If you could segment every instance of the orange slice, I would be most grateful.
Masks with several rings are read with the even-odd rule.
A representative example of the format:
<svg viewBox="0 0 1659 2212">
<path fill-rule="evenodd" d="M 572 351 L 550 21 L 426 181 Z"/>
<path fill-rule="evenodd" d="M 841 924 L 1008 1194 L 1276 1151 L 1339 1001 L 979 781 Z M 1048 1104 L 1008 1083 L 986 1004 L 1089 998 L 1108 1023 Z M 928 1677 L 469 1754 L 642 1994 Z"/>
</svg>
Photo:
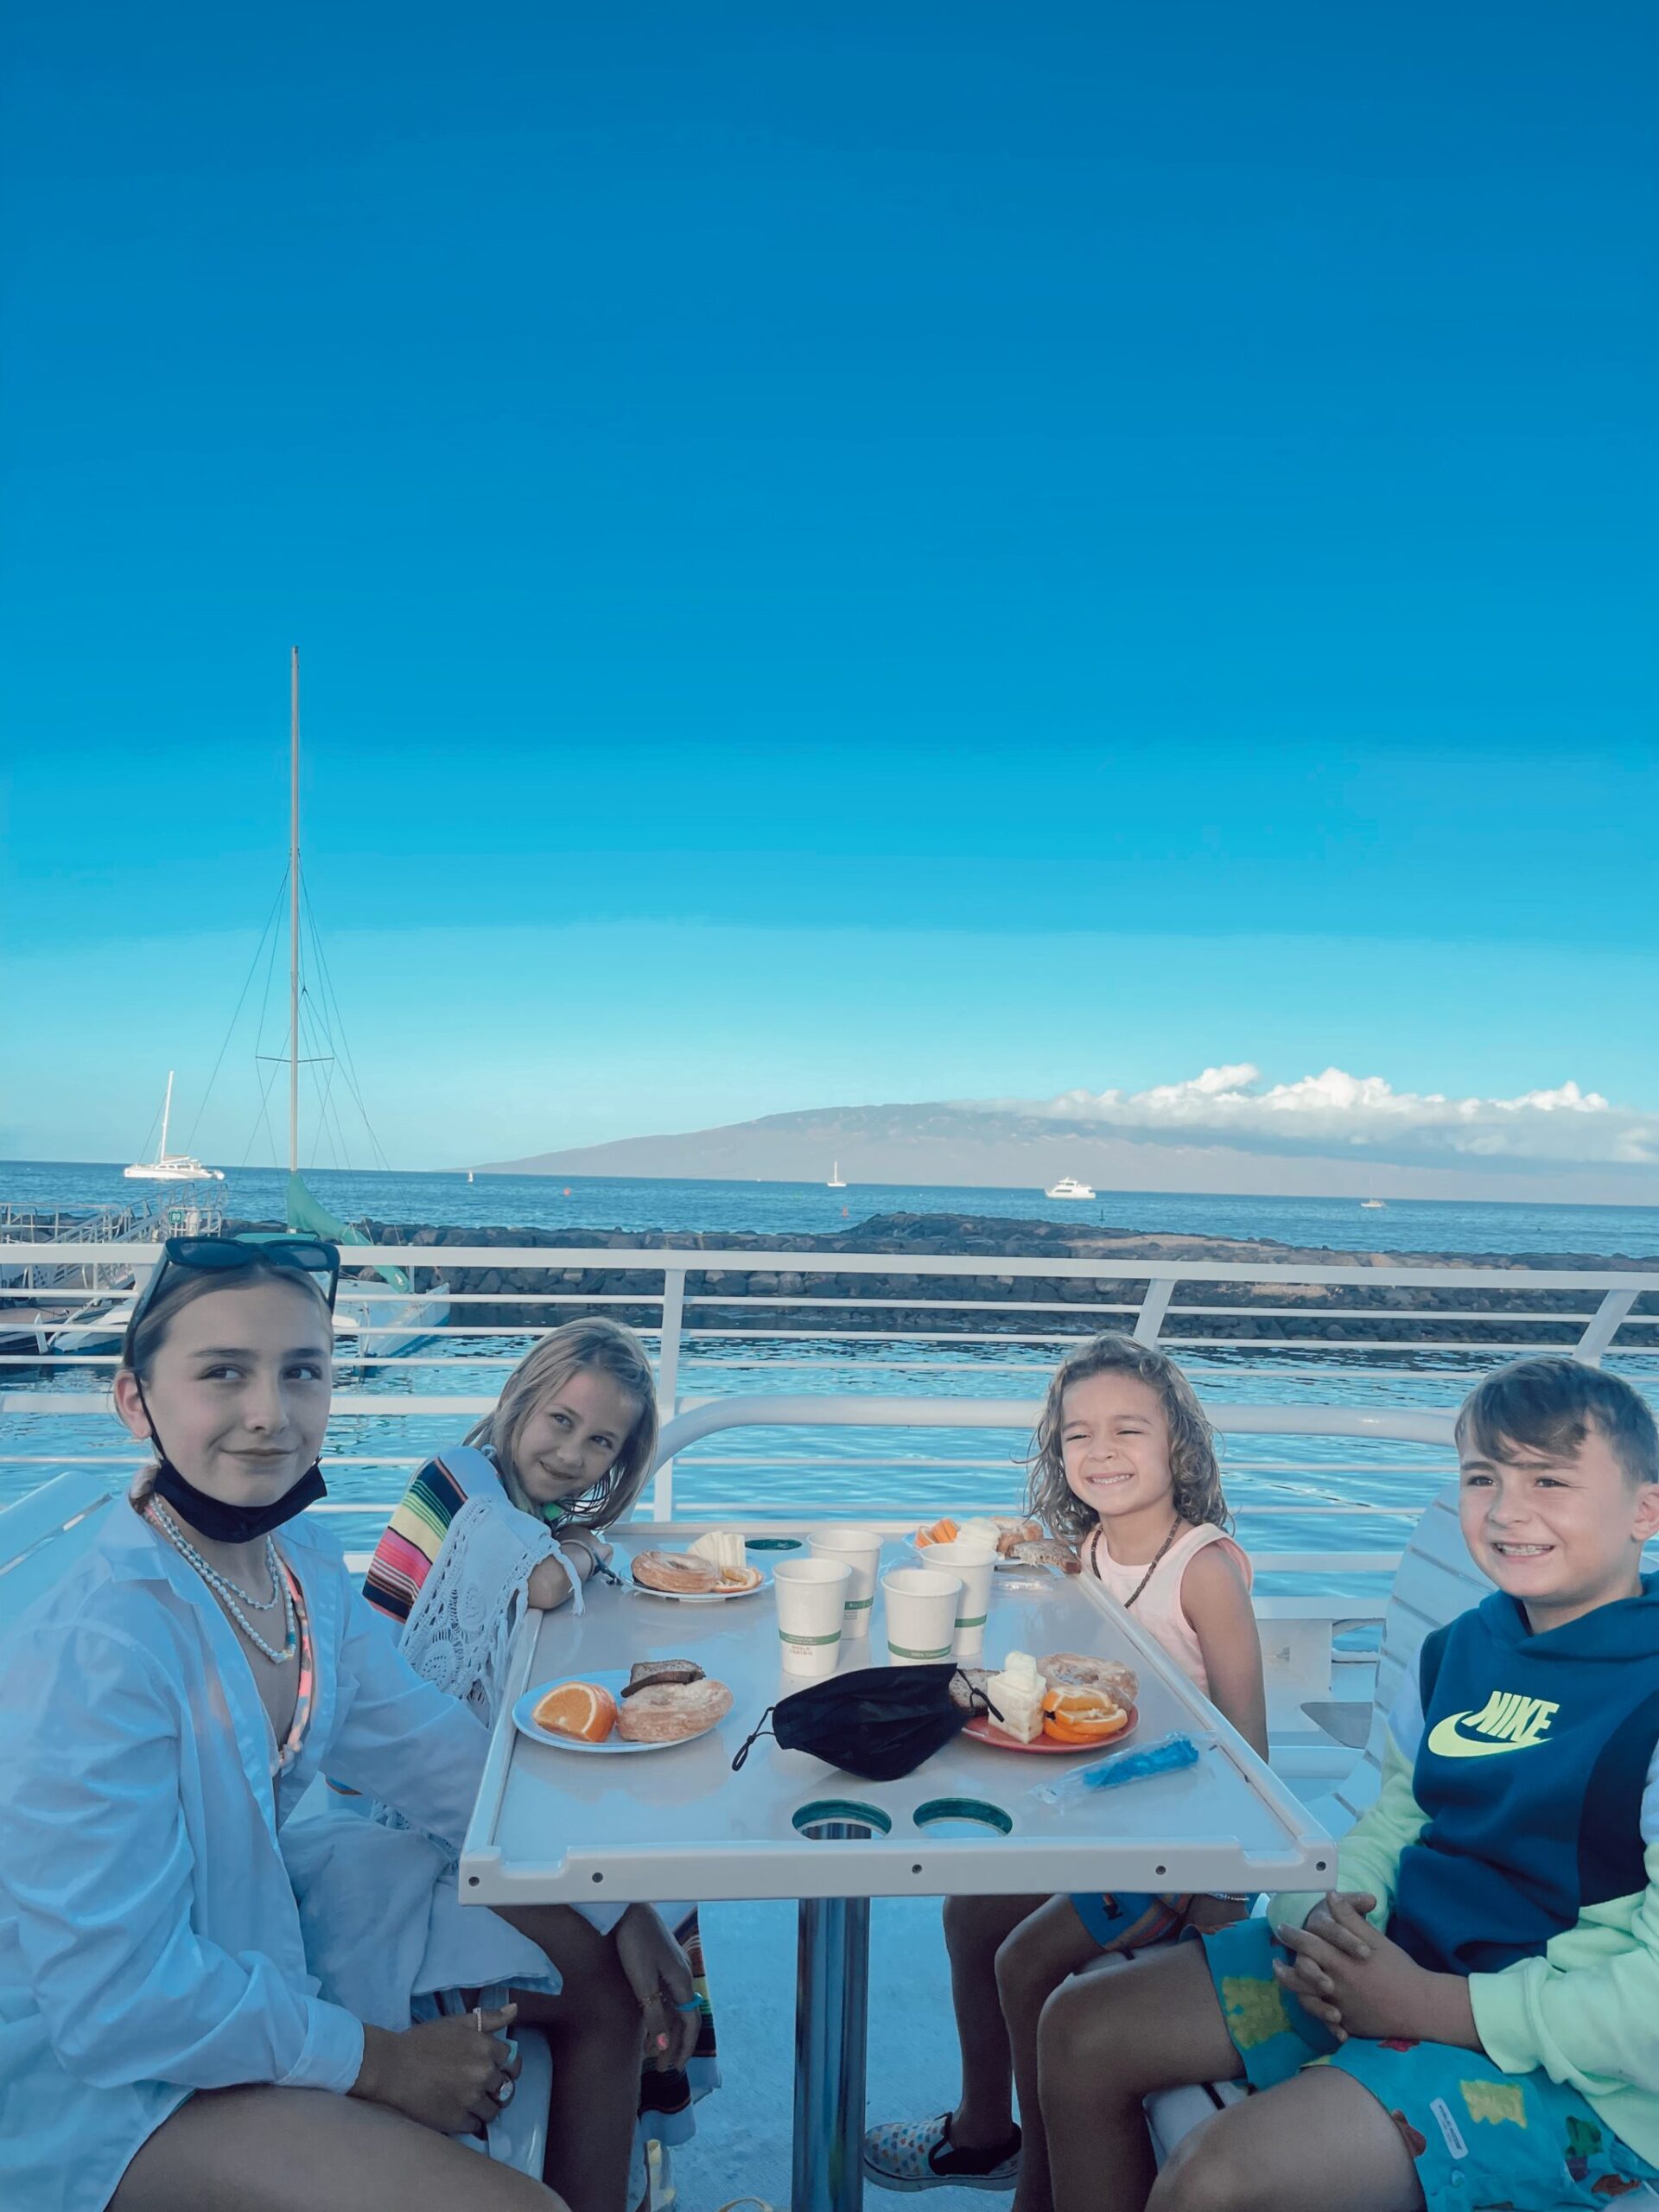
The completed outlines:
<svg viewBox="0 0 1659 2212">
<path fill-rule="evenodd" d="M 1064 1687 L 1050 1689 L 1044 1700 L 1043 1733 L 1052 1741 L 1084 1745 L 1109 1740 L 1128 1726 L 1128 1713 L 1104 1692 L 1092 1688 Z"/>
<path fill-rule="evenodd" d="M 918 1531 L 916 1541 L 918 1548 L 939 1542 L 955 1541 L 960 1534 L 958 1524 L 948 1516 L 943 1518 L 931 1528 Z"/>
<path fill-rule="evenodd" d="M 574 1681 L 554 1687 L 539 1700 L 533 1710 L 535 1724 L 550 1732 L 584 1741 L 601 1742 L 610 1735 L 617 1719 L 617 1706 L 610 1691 L 601 1686 Z"/>
</svg>

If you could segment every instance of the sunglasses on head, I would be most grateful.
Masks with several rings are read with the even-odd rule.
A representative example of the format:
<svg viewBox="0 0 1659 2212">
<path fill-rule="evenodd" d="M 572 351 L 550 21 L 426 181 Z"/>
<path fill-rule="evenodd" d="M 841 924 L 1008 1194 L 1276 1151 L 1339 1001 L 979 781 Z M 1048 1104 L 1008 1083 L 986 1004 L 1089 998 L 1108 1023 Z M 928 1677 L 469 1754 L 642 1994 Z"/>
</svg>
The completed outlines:
<svg viewBox="0 0 1659 2212">
<path fill-rule="evenodd" d="M 137 1332 L 171 1269 L 181 1268 L 230 1275 L 265 1262 L 321 1281 L 330 1313 L 334 1310 L 340 1269 L 340 1254 L 335 1244 L 314 1236 L 278 1232 L 251 1232 L 232 1238 L 197 1236 L 172 1236 L 164 1242 L 161 1256 L 133 1309 L 125 1331 L 123 1357 L 129 1358 Z"/>
</svg>

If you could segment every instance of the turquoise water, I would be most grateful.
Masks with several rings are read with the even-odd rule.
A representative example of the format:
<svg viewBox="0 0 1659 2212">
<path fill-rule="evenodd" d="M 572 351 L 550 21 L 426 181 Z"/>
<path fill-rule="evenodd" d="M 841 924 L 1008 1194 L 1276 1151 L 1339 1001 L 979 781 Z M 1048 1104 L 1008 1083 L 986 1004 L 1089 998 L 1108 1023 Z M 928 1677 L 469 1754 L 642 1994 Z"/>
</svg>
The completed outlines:
<svg viewBox="0 0 1659 2212">
<path fill-rule="evenodd" d="M 1106 1195 L 1096 1206 L 1065 1207 L 1028 1192 L 880 1187 L 832 1193 L 808 1185 L 592 1179 L 566 1186 L 540 1179 L 410 1175 L 334 1176 L 311 1177 L 319 1196 L 341 1213 L 409 1223 L 850 1232 L 871 1213 L 905 1211 L 1107 1221 L 1127 1228 L 1259 1237 L 1351 1249 L 1659 1256 L 1659 1210 L 1416 1204 L 1364 1214 L 1351 1201 Z M 1007 1432 L 738 1429 L 694 1448 L 677 1468 L 676 1509 L 696 1515 L 735 1504 L 780 1517 L 857 1511 L 921 1515 L 1013 1507 L 1023 1492 L 1022 1438 Z M 1417 1509 L 1450 1471 L 1445 1454 L 1418 1446 L 1249 1436 L 1227 1444 L 1228 1491 L 1251 1550 L 1385 1552 L 1399 1546 L 1405 1521 L 1334 1508 Z M 690 1338 L 679 1376 L 682 1396 L 774 1393 L 1039 1397 L 1059 1344 L 899 1346 Z M 330 1428 L 330 1497 L 375 1503 L 334 1524 L 351 1548 L 367 1546 L 404 1472 L 362 1460 L 425 1453 L 462 1435 L 471 1414 L 392 1417 L 395 1402 L 420 1395 L 493 1394 L 528 1339 L 504 1334 L 341 1385 L 386 1402 L 386 1414 L 338 1415 Z M 1190 1355 L 1187 1370 L 1213 1407 L 1241 1402 L 1415 1409 L 1453 1407 L 1491 1360 L 1488 1354 L 1433 1350 L 1405 1354 L 1251 1349 Z M 100 1454 L 113 1482 L 133 1446 L 99 1404 L 103 1370 L 57 1368 L 48 1385 L 87 1399 L 86 1420 L 27 1414 L 0 1416 L 0 1452 L 32 1455 L 29 1464 L 0 1465 L 0 1503 L 23 1494 L 70 1453 Z M 131 1194 L 116 1167 L 0 1165 L 0 1197 L 27 1204 L 115 1203 Z M 254 1216 L 275 1214 L 282 1179 L 251 1170 L 229 1185 L 232 1209 Z M 1651 1388 L 1659 1359 L 1612 1362 Z M 43 1387 L 36 1370 L 10 1369 L 9 1387 Z"/>
</svg>

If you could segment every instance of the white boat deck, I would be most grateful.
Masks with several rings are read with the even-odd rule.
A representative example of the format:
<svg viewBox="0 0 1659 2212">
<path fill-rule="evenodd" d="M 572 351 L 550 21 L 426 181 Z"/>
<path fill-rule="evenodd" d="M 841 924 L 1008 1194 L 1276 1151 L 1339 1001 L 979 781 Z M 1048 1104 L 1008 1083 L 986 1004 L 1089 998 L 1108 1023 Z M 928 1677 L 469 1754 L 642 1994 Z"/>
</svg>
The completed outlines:
<svg viewBox="0 0 1659 2212">
<path fill-rule="evenodd" d="M 1548 1344 L 1589 1361 L 1619 1356 L 1645 1383 L 1651 1375 L 1659 1274 L 1509 1270 L 1501 1288 L 1539 1294 L 1533 1310 L 1503 1312 L 1501 1340 L 1465 1336 L 1461 1360 L 1434 1398 L 1375 1391 L 1367 1408 L 1314 1402 L 1309 1360 L 1342 1348 L 1287 1306 L 1283 1341 L 1227 1346 L 1249 1361 L 1253 1404 L 1211 1404 L 1218 1427 L 1238 1438 L 1271 1436 L 1287 1456 L 1279 1491 L 1300 1502 L 1252 1506 L 1258 1533 L 1271 1535 L 1274 1515 L 1319 1513 L 1324 1548 L 1290 1554 L 1246 1538 L 1277 1586 L 1259 1598 L 1275 1772 L 1315 1808 L 1340 1788 L 1334 1826 L 1365 1799 L 1373 1694 L 1387 1700 L 1402 1657 L 1376 1651 L 1389 1575 L 1421 1509 L 1450 1471 L 1449 1412 L 1471 1381 L 1470 1351 L 1493 1361 Z M 719 1301 L 686 1278 L 724 1264 L 753 1267 L 753 1254 L 607 1252 L 604 1262 L 640 1271 L 640 1298 L 661 1303 L 656 1351 L 666 1448 L 646 1510 L 652 1520 L 703 1518 L 787 1532 L 787 1503 L 721 1477 L 718 1497 L 675 1498 L 677 1457 L 688 1490 L 714 1487 L 691 1470 L 719 1464 L 706 1450 L 750 1427 L 793 1432 L 781 1447 L 829 1460 L 827 1429 L 905 1428 L 911 1449 L 883 1464 L 880 1493 L 847 1494 L 849 1461 L 790 1489 L 820 1513 L 826 1497 L 894 1532 L 926 1516 L 914 1501 L 960 1462 L 944 1458 L 975 1429 L 1005 1438 L 1035 1417 L 1033 1398 L 877 1397 L 838 1382 L 816 1396 L 703 1397 L 690 1370 L 735 1336 L 768 1338 L 787 1357 L 766 1362 L 779 1380 L 823 1333 L 811 1287 L 815 1274 L 891 1272 L 892 1255 L 791 1259 L 805 1291 L 753 1301 L 755 1326 L 690 1326 L 691 1313 Z M 684 2212 L 710 2212 L 738 2196 L 790 2202 L 798 1967 L 796 1906 L 778 1902 L 707 1904 L 702 1920 L 726 2086 L 700 2106 L 696 2138 L 675 2153 L 673 2179 Z M 896 1897 L 873 1904 L 868 2057 L 868 2120 L 923 2119 L 954 2104 L 959 2083 L 938 1899 Z M 0 1459 L 42 1485 L 10 1510 L 0 1549 L 0 1633 L 65 1555 L 54 1530 L 125 1478 L 117 1451 L 41 1452 L 37 1415 L 54 1431 L 86 1414 L 86 1392 L 0 1386 Z M 1232 1299 L 1246 1286 L 1318 1283 L 1322 1298 L 1362 1297 L 1377 1274 L 1357 1267 L 1184 1266 L 950 1259 L 901 1262 L 906 1274 L 1076 1276 L 1066 1325 L 1128 1326 L 1145 1341 L 1160 1338 L 1175 1289 L 1204 1281 Z M 410 1447 L 335 1460 L 388 1470 L 382 1516 L 442 1421 L 485 1411 L 475 1380 L 467 1391 L 336 1391 L 337 1414 L 397 1418 Z M 1408 1447 L 1418 1454 L 1387 1505 L 1336 1499 L 1331 1464 L 1312 1456 L 1329 1439 L 1350 1440 L 1356 1453 Z M 970 1345 L 958 1292 L 939 1300 L 941 1330 L 895 1327 L 873 1299 L 869 1370 L 899 1367 L 910 1344 L 949 1334 Z M 593 1264 L 592 1252 L 543 1248 L 446 1250 L 446 1264 L 570 1269 Z M 1494 1275 L 1483 1269 L 1389 1268 L 1389 1284 L 1440 1294 L 1490 1294 Z M 1409 1335 L 1363 1346 L 1372 1376 L 1394 1357 L 1418 1384 L 1437 1349 Z M 1454 1610 L 1471 1599 L 1449 1553 L 1433 1570 L 1436 1594 Z M 550 1325 L 573 1309 L 624 1302 L 558 1288 L 543 1294 Z M 498 1332 L 445 1321 L 439 1341 L 467 1355 L 469 1338 Z M 86 1258 L 66 1241 L 39 1244 L 29 1258 L 59 1263 Z M 378 1249 L 376 1260 L 425 1268 L 429 1248 Z M 136 1242 L 99 1256 L 135 1268 L 156 1254 Z M 963 2212 L 983 2191 L 931 2191 L 944 2212 Z M 355 1546 L 372 1506 L 323 1506 L 346 1515 Z M 65 1478 L 54 1507 L 46 1478 L 71 1465 L 87 1471 Z M 1050 1345 L 1056 1330 L 1039 1325 L 1029 1337 L 1001 1342 Z M 1579 1319 L 1563 1319 L 1560 1292 L 1582 1294 Z M 1168 1344 L 1178 1355 L 1214 1340 L 1184 1333 Z M 1297 1388 L 1281 1386 L 1287 1351 L 1300 1362 Z M 1381 1541 L 1390 1548 L 1335 1551 L 1337 1542 Z M 31 1425 L 21 1439 L 5 1434 L 9 1414 Z M 1337 1594 L 1365 1573 L 1366 1599 Z M 7 1303 L 32 1294 L 15 1281 L 0 1291 Z M 493 1353 L 472 1367 L 512 1364 Z"/>
</svg>

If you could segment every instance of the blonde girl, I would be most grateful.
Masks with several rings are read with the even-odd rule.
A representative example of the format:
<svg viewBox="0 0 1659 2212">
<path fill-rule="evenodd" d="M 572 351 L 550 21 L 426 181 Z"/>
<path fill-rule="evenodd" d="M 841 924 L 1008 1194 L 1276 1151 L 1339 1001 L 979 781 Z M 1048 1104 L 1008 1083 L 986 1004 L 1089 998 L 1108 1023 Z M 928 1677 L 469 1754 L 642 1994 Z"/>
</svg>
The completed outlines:
<svg viewBox="0 0 1659 2212">
<path fill-rule="evenodd" d="M 1189 1382 L 1165 1352 L 1109 1332 L 1070 1353 L 1052 1378 L 1030 1453 L 1029 1509 L 1051 1533 L 1077 1548 L 1083 1572 L 1100 1581 L 1264 1758 L 1267 1751 L 1265 1698 L 1248 1558 L 1230 1536 L 1213 1434 Z M 1043 2212 L 1048 2202 L 1047 2163 L 1037 2086 L 1037 2026 L 1045 2002 L 1059 1983 L 1109 1952 L 1143 1948 L 1177 1938 L 1188 1925 L 1218 1926 L 1247 1909 L 1240 1900 L 1084 1895 L 950 1899 L 944 1910 L 963 2067 L 963 2094 L 956 2110 L 928 2121 L 879 2126 L 866 2136 L 865 2175 L 877 2184 L 908 2191 L 942 2185 L 1018 2191 L 1015 2212 Z M 1014 2123 L 1011 2091 L 1016 2092 L 1023 2128 Z"/>
<path fill-rule="evenodd" d="M 594 1585 L 611 1580 L 606 1531 L 631 1512 L 652 1467 L 658 1433 L 654 1382 L 645 1349 L 631 1329 L 602 1316 L 565 1323 L 536 1344 L 508 1377 L 495 1406 L 459 1446 L 447 1447 L 421 1467 L 382 1536 L 365 1579 L 365 1596 L 396 1630 L 403 1652 L 417 1671 L 492 1724 L 498 1711 L 511 1637 L 526 1609 L 584 1608 Z M 719 2083 L 715 2044 L 696 1912 L 687 1904 L 652 1913 L 674 1968 L 645 2010 L 645 2063 L 626 2113 L 636 2195 L 647 2141 L 682 2143 L 694 2133 L 693 2103 Z M 512 1991 L 524 2022 L 550 2026 L 532 1992 Z M 624 2083 L 607 2085 L 607 2110 Z"/>
</svg>

